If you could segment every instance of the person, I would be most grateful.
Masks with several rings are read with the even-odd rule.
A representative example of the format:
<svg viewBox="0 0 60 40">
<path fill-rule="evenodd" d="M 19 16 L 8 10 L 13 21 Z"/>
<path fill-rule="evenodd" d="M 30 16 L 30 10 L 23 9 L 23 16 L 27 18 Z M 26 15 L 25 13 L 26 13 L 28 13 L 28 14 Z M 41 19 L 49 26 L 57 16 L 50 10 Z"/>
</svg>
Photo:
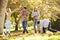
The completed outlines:
<svg viewBox="0 0 60 40">
<path fill-rule="evenodd" d="M 28 20 L 29 12 L 28 12 L 26 7 L 25 6 L 23 10 L 21 10 L 20 15 L 22 19 L 22 23 L 23 29 L 23 34 L 25 34 L 25 32 L 28 33 L 28 30 L 26 29 Z"/>
<path fill-rule="evenodd" d="M 40 33 L 43 34 L 43 25 L 44 27 L 43 23 L 44 25 L 44 20 L 42 18 L 40 21 Z"/>
<path fill-rule="evenodd" d="M 4 25 L 3 33 L 3 37 L 5 37 L 6 33 L 6 27 Z"/>
<path fill-rule="evenodd" d="M 40 21 L 41 33 L 46 33 L 46 29 L 48 29 L 50 21 L 46 14 L 44 14 L 42 19 Z"/>
<path fill-rule="evenodd" d="M 6 31 L 7 35 L 10 35 L 11 23 L 10 19 L 12 12 L 11 14 L 11 9 L 9 8 L 7 8 L 6 15 L 7 15 L 6 24 Z"/>
<path fill-rule="evenodd" d="M 34 28 L 36 34 L 37 32 L 36 30 L 37 22 L 38 21 L 40 17 L 40 12 L 36 9 L 38 8 L 34 8 L 34 11 L 32 13 L 32 17 L 34 20 Z"/>
<path fill-rule="evenodd" d="M 6 10 L 6 21 L 5 25 L 6 29 L 6 33 L 8 36 L 12 36 L 10 35 L 11 23 L 10 18 L 12 14 L 13 13 L 18 10 L 20 9 L 18 8 L 17 8 L 12 11 L 10 10 L 12 9 L 8 8 Z"/>
<path fill-rule="evenodd" d="M 49 26 L 48 26 L 50 22 L 50 20 L 48 19 L 43 19 L 44 22 L 43 23 L 44 27 L 43 25 L 43 33 L 46 33 L 46 28 L 47 30 Z"/>
<path fill-rule="evenodd" d="M 40 32 L 40 21 L 38 21 L 37 24 L 37 30 L 39 34 Z"/>
<path fill-rule="evenodd" d="M 58 31 L 53 29 L 52 29 L 50 25 L 51 25 L 51 21 L 49 19 L 45 14 L 44 16 L 44 20 L 43 18 L 42 23 L 43 27 L 42 25 L 43 33 L 46 33 L 46 29 L 54 33 Z"/>
</svg>

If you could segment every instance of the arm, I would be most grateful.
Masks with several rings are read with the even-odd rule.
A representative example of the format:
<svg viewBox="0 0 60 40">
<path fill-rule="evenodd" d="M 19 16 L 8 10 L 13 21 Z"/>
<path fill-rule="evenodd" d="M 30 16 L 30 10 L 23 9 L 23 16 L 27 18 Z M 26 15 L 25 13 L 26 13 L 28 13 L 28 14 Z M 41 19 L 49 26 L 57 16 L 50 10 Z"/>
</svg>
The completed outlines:
<svg viewBox="0 0 60 40">
<path fill-rule="evenodd" d="M 20 9 L 18 8 L 14 9 L 11 13 L 13 13 L 18 10 Z"/>
<path fill-rule="evenodd" d="M 11 10 L 12 9 L 8 8 L 6 10 L 6 15 L 11 14 Z"/>
<path fill-rule="evenodd" d="M 29 13 L 30 15 L 29 11 L 28 14 L 27 18 L 29 18 Z"/>
<path fill-rule="evenodd" d="M 38 12 L 38 16 L 40 19 L 40 12 Z"/>
<path fill-rule="evenodd" d="M 40 19 L 40 12 L 38 10 L 36 17 L 37 15 L 37 19 Z"/>
<path fill-rule="evenodd" d="M 32 11 L 32 13 L 32 19 L 34 16 Z"/>
<path fill-rule="evenodd" d="M 20 14 L 18 15 L 22 16 L 22 10 L 18 12 L 20 12 Z"/>
</svg>

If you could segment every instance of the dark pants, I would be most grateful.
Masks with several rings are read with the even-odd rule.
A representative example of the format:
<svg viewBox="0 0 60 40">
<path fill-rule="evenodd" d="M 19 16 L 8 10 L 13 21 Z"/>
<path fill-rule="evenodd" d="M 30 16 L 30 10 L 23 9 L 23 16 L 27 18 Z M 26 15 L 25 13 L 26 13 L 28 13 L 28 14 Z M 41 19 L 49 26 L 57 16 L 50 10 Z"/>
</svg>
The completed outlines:
<svg viewBox="0 0 60 40">
<path fill-rule="evenodd" d="M 43 33 L 46 33 L 46 29 L 47 29 L 52 32 L 57 32 L 57 30 L 52 29 L 48 28 L 44 28 L 43 26 Z"/>
<path fill-rule="evenodd" d="M 43 33 L 46 33 L 46 29 L 48 28 L 44 28 L 43 26 Z"/>
<path fill-rule="evenodd" d="M 52 32 L 57 32 L 57 30 L 53 29 L 50 27 L 50 22 L 47 28 L 44 28 L 43 26 L 43 33 L 46 33 L 46 29 L 47 29 Z"/>
<path fill-rule="evenodd" d="M 23 21 L 22 23 L 24 31 L 23 29 L 23 33 L 27 32 L 28 34 L 27 28 L 26 30 L 27 25 L 27 21 Z"/>
<path fill-rule="evenodd" d="M 57 30 L 51 28 L 47 29 L 52 32 L 57 32 Z"/>
<path fill-rule="evenodd" d="M 57 30 L 53 29 L 52 29 L 50 25 L 52 24 L 50 23 L 49 22 L 48 29 L 49 31 L 53 32 L 57 32 Z"/>
</svg>

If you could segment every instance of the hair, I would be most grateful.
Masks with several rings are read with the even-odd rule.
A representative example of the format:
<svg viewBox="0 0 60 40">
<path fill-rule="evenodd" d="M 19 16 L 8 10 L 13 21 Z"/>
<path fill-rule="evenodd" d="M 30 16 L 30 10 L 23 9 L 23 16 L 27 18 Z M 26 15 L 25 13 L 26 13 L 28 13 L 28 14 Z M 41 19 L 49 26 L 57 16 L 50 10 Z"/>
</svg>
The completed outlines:
<svg viewBox="0 0 60 40">
<path fill-rule="evenodd" d="M 8 11 L 6 12 L 11 12 L 11 9 L 9 8 L 5 9 Z"/>
<path fill-rule="evenodd" d="M 25 6 L 24 9 L 27 9 Z"/>
<path fill-rule="evenodd" d="M 41 22 L 39 21 L 36 23 L 39 24 Z"/>
<path fill-rule="evenodd" d="M 4 28 L 5 29 L 6 29 L 5 25 Z"/>
</svg>

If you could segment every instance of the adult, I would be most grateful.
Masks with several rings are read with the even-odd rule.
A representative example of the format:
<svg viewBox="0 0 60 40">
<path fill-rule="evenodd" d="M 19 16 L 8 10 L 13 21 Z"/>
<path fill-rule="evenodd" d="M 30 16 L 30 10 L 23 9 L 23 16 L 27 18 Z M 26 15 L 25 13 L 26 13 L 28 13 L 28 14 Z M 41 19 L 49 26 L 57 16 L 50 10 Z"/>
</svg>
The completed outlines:
<svg viewBox="0 0 60 40">
<path fill-rule="evenodd" d="M 38 21 L 40 17 L 40 12 L 36 9 L 38 8 L 34 8 L 33 12 L 32 13 L 32 17 L 34 20 L 34 29 L 36 34 L 37 32 L 36 28 L 37 24 L 37 20 Z"/>
<path fill-rule="evenodd" d="M 51 22 L 47 16 L 48 15 L 44 15 L 44 19 L 40 21 L 40 27 L 42 27 L 43 34 L 44 33 L 46 33 L 46 29 L 54 33 L 55 32 L 57 32 L 57 30 L 51 29 L 50 25 L 51 23 Z"/>
<path fill-rule="evenodd" d="M 24 7 L 23 10 L 20 11 L 20 13 L 22 20 L 23 32 L 24 35 L 26 31 L 27 34 L 28 32 L 27 28 L 26 30 L 28 20 L 29 12 L 28 12 L 26 7 Z"/>
</svg>

